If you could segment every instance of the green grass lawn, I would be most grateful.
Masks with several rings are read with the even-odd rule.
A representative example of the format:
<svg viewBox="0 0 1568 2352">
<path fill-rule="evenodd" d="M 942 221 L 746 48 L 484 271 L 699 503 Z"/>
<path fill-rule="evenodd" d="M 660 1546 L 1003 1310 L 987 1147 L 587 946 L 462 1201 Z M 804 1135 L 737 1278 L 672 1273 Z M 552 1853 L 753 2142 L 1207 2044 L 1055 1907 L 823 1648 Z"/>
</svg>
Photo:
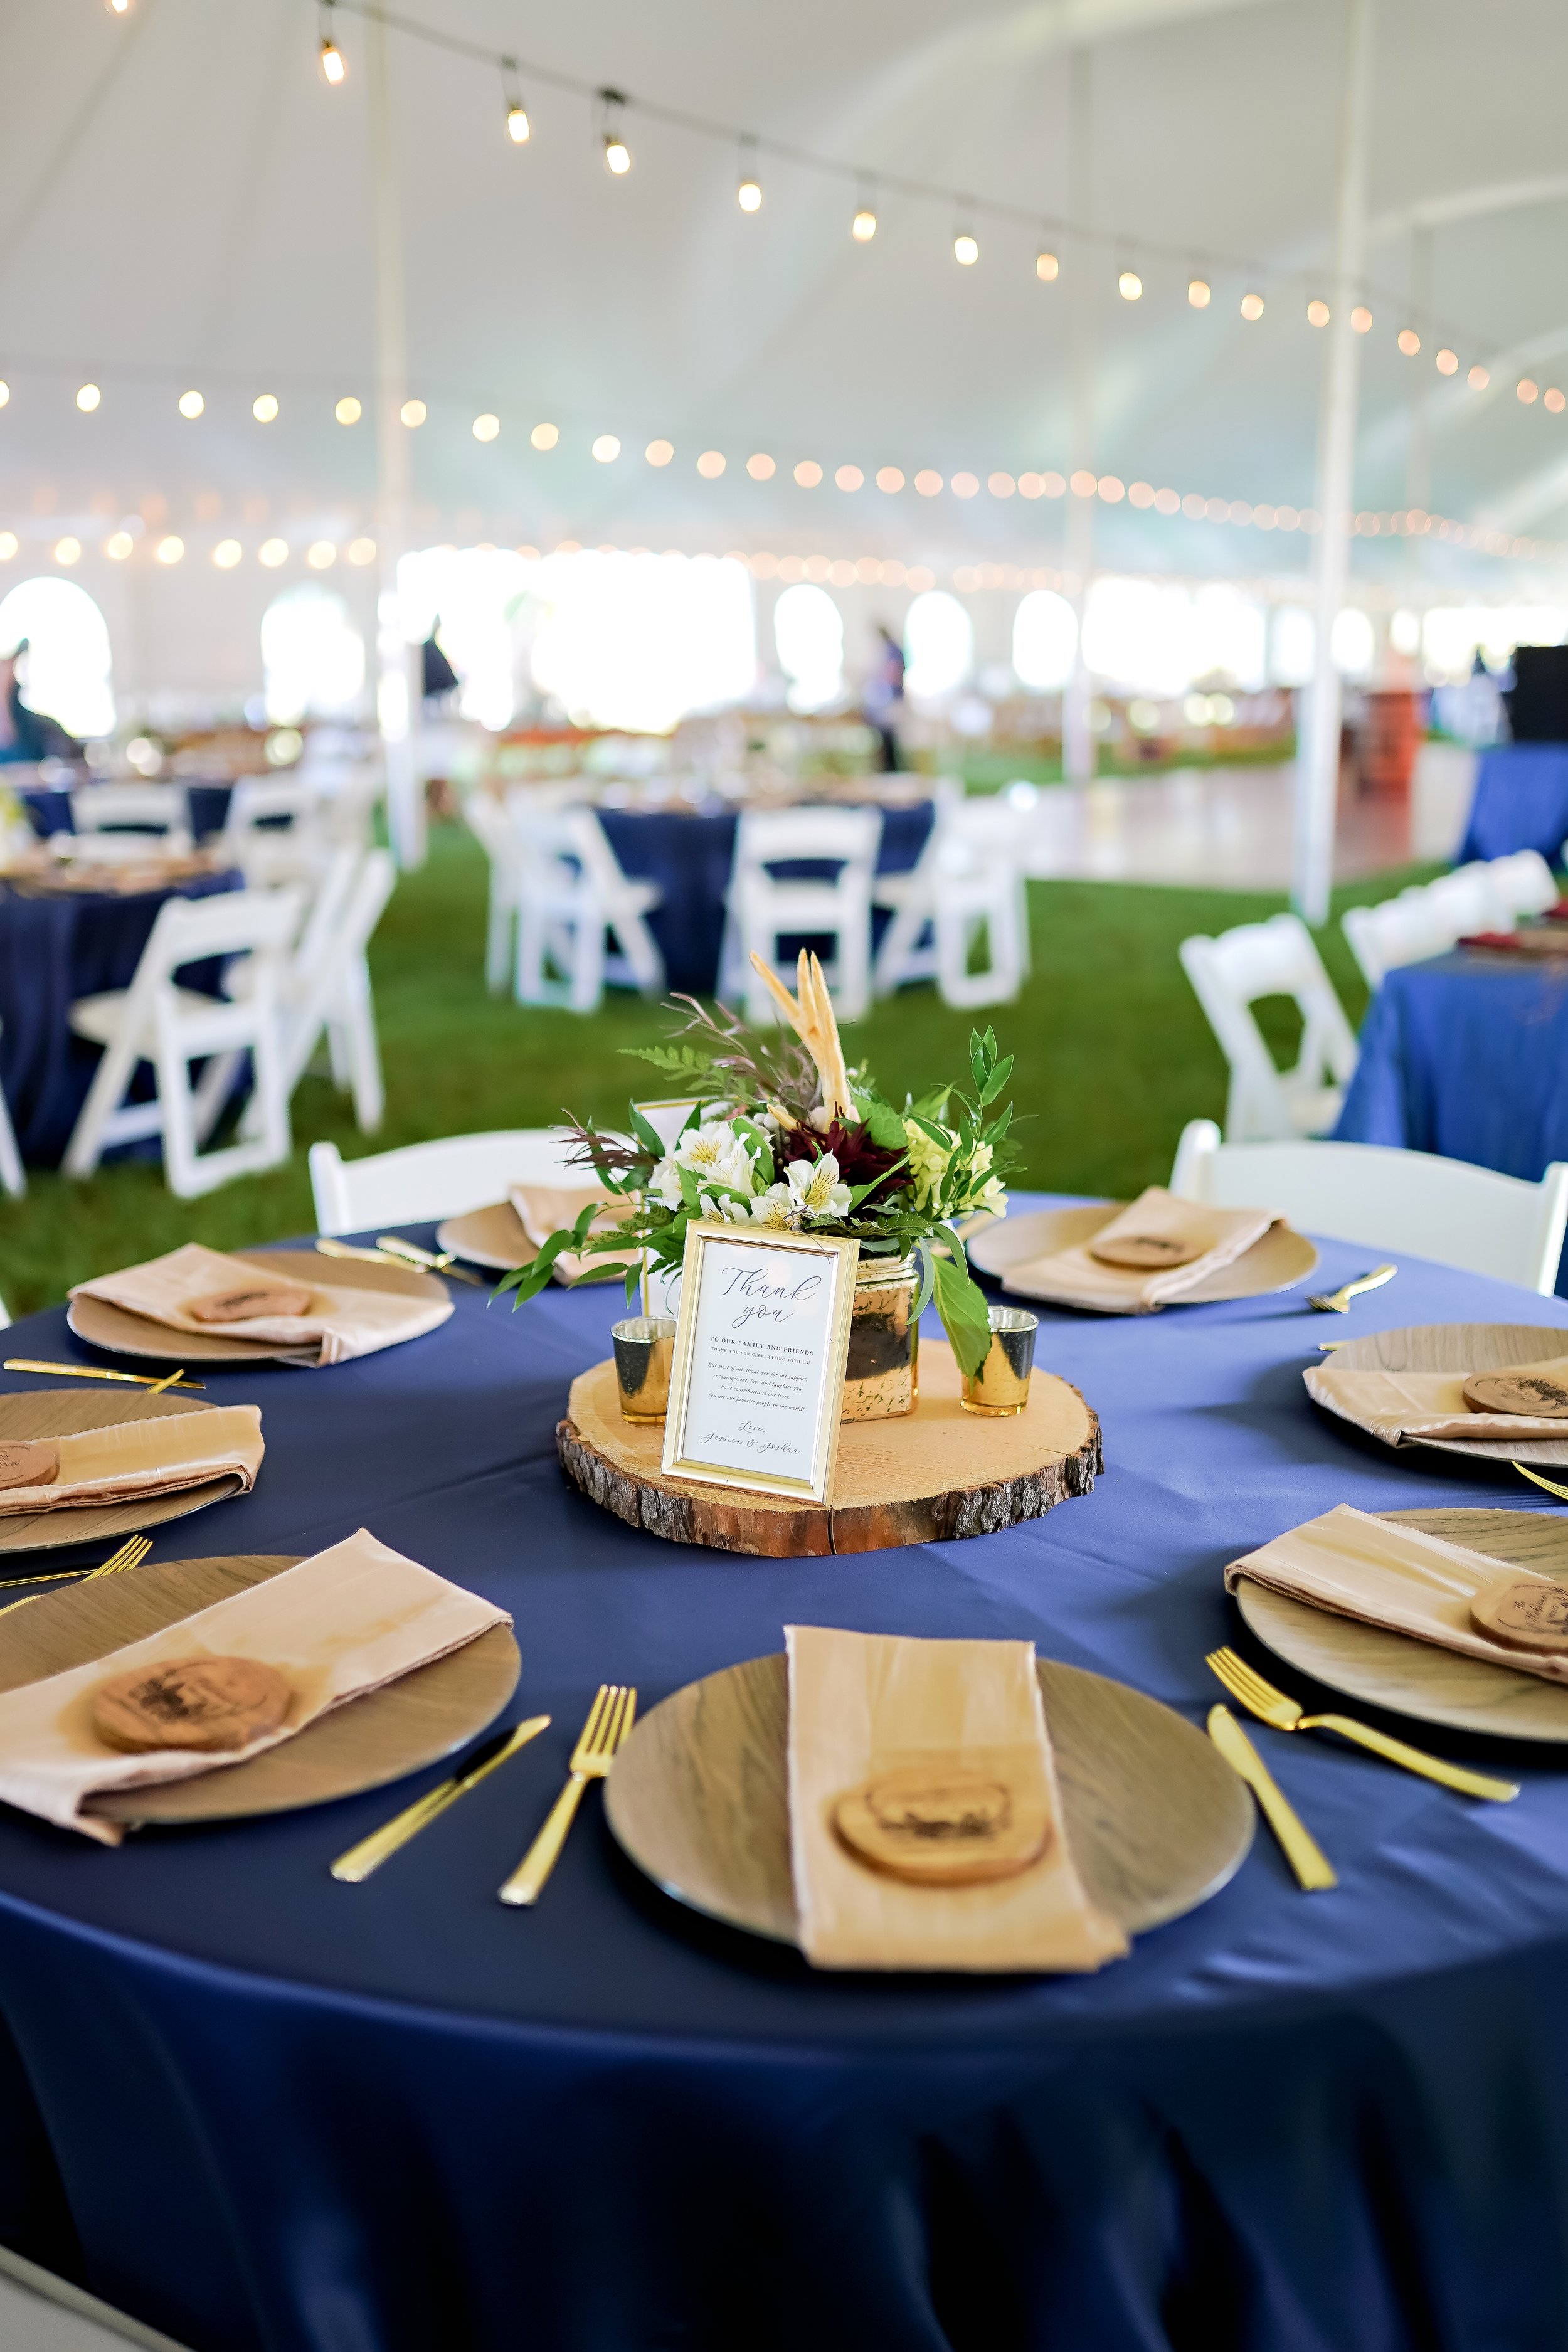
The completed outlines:
<svg viewBox="0 0 1568 2352">
<path fill-rule="evenodd" d="M 606 1119 L 623 1116 L 628 1092 L 659 1092 L 658 1078 L 618 1051 L 664 1035 L 672 1016 L 634 997 L 613 993 L 593 1019 L 489 998 L 482 986 L 486 869 L 477 844 L 450 829 L 436 832 L 427 867 L 402 880 L 373 947 L 372 966 L 387 1084 L 387 1118 L 380 1138 L 359 1138 L 345 1103 L 324 1078 L 307 1077 L 293 1100 L 294 1156 L 287 1167 L 185 1203 L 167 1192 L 157 1163 L 109 1166 L 85 1184 L 36 1171 L 24 1202 L 0 1203 L 0 1293 L 15 1316 L 60 1299 L 68 1284 L 195 1239 L 225 1248 L 313 1230 L 305 1149 L 320 1137 L 338 1139 L 347 1157 L 403 1142 L 479 1129 L 550 1124 L 565 1109 Z M 1027 1181 L 1042 1187 L 1119 1195 L 1167 1177 L 1177 1137 L 1187 1118 L 1223 1113 L 1225 1066 L 1176 960 L 1181 939 L 1277 911 L 1279 896 L 1089 883 L 1031 886 L 1035 973 L 1018 1002 L 982 1015 L 1016 1058 L 1014 1084 Z M 908 990 L 846 1034 L 851 1058 L 868 1058 L 886 1091 L 925 1088 L 938 1075 L 965 1076 L 971 1016 L 945 1009 L 930 987 Z M 1342 906 L 1388 896 L 1414 869 L 1340 893 L 1321 951 L 1353 1023 L 1361 1020 L 1365 994 L 1336 924 Z M 1268 1024 L 1278 1052 L 1289 1046 L 1291 1007 Z"/>
</svg>

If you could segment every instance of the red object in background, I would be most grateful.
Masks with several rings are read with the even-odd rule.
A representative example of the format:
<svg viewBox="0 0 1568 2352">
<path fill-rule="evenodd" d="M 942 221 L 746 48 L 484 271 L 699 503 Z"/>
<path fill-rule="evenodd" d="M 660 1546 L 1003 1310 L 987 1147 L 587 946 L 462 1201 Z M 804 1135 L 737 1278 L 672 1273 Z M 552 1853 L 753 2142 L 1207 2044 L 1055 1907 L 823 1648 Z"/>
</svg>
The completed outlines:
<svg viewBox="0 0 1568 2352">
<path fill-rule="evenodd" d="M 1359 783 L 1363 792 L 1402 796 L 1408 794 L 1423 730 L 1418 698 L 1415 691 L 1406 688 L 1369 691 L 1364 698 L 1364 715 L 1357 735 L 1356 762 Z"/>
</svg>

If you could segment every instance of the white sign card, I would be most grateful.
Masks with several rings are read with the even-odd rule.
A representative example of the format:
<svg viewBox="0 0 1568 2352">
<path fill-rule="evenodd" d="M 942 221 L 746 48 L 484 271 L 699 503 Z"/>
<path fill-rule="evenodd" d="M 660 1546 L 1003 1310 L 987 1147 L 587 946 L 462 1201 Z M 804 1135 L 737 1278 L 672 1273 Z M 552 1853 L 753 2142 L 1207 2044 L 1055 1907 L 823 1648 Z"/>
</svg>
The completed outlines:
<svg viewBox="0 0 1568 2352">
<path fill-rule="evenodd" d="M 829 1500 L 836 1461 L 858 1247 L 856 1241 L 777 1231 L 753 1234 L 725 1222 L 703 1220 L 688 1227 L 662 1468 L 680 1477 L 785 1496 Z"/>
</svg>

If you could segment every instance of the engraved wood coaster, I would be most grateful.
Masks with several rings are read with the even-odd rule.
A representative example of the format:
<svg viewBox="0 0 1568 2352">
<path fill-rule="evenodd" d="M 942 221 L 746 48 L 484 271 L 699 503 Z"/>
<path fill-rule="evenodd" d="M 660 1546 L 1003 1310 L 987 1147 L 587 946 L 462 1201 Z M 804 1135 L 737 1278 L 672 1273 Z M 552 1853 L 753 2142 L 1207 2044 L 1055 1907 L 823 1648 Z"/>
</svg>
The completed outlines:
<svg viewBox="0 0 1568 2352">
<path fill-rule="evenodd" d="M 110 1505 L 60 1506 L 51 1510 L 0 1515 L 0 1557 L 120 1541 L 125 1536 L 187 1515 L 238 1493 L 242 1481 L 227 1474 L 176 1494 L 139 1498 Z M 18 1446 L 128 1423 L 210 1410 L 203 1400 L 86 1382 L 63 1389 L 31 1388 L 0 1394 L 0 1444 Z"/>
<path fill-rule="evenodd" d="M 302 1317 L 309 1312 L 314 1294 L 302 1285 L 276 1282 L 241 1286 L 185 1301 L 185 1311 L 203 1325 L 221 1326 L 260 1318 Z"/>
<path fill-rule="evenodd" d="M 58 1442 L 37 1440 L 28 1442 L 0 1443 L 0 1488 L 46 1486 L 55 1483 L 58 1474 L 59 1452 Z"/>
<path fill-rule="evenodd" d="M 1510 1372 L 1476 1373 L 1465 1381 L 1463 1391 L 1466 1402 L 1478 1411 L 1556 1420 L 1568 1420 L 1568 1363 L 1560 1359 L 1552 1363 L 1520 1367 Z"/>
<path fill-rule="evenodd" d="M 1150 1234 L 1129 1234 L 1102 1242 L 1091 1240 L 1089 1244 L 1089 1255 L 1101 1263 L 1138 1270 L 1158 1270 L 1190 1263 L 1203 1253 L 1203 1244 L 1171 1236 Z"/>
<path fill-rule="evenodd" d="M 1470 1604 L 1470 1617 L 1479 1629 L 1498 1641 L 1531 1652 L 1559 1654 L 1568 1651 L 1568 1588 L 1535 1578 L 1503 1578 L 1478 1591 Z"/>
<path fill-rule="evenodd" d="M 1464 1376 L 1535 1367 L 1561 1360 L 1564 1333 L 1563 1326 L 1484 1324 L 1446 1324 L 1393 1328 L 1342 1342 L 1327 1360 L 1338 1370 L 1382 1369 L 1394 1372 L 1439 1373 Z M 1398 1448 L 1401 1458 L 1411 1459 L 1415 1447 L 1489 1461 L 1505 1467 L 1515 1459 L 1545 1467 L 1568 1465 L 1568 1428 L 1559 1439 L 1540 1436 L 1412 1439 Z"/>
<path fill-rule="evenodd" d="M 780 1654 L 744 1662 L 682 1687 L 640 1717 L 605 1786 L 606 1819 L 622 1850 L 653 1882 L 677 1899 L 734 1927 L 786 1943 L 797 1940 L 790 1854 L 787 1780 L 787 1662 Z M 1038 1659 L 1037 1667 L 1059 1787 L 1062 1831 L 1090 1901 L 1129 1933 L 1142 1932 L 1189 1911 L 1221 1889 L 1240 1864 L 1251 1842 L 1257 1814 L 1247 1791 L 1201 1730 L 1156 1700 L 1115 1681 L 1058 1662 Z"/>
<path fill-rule="evenodd" d="M 1019 1874 L 1038 1861 L 1051 1841 L 1051 1824 L 1043 1785 L 1028 1787 L 1004 1773 L 976 1770 L 958 1759 L 933 1758 L 920 1765 L 879 1774 L 835 1800 L 833 1820 L 838 1837 L 858 1859 L 888 1875 L 930 1885 L 959 1885 L 995 1881 Z"/>
<path fill-rule="evenodd" d="M 1533 1674 L 1466 1655 L 1398 1633 L 1317 1610 L 1244 1579 L 1235 1595 L 1243 1620 L 1262 1644 L 1306 1675 L 1366 1706 L 1469 1732 L 1551 1744 L 1568 1744 L 1568 1686 Z M 1568 1590 L 1568 1516 L 1553 1510 L 1451 1508 L 1387 1512 L 1378 1515 L 1496 1559 L 1500 1572 L 1512 1569 L 1551 1578 Z"/>
<path fill-rule="evenodd" d="M 85 1811 L 124 1823 L 212 1821 L 296 1809 L 381 1786 L 448 1756 L 485 1728 L 512 1696 L 520 1671 L 520 1651 L 510 1628 L 495 1625 L 465 1647 L 326 1713 L 292 1738 L 245 1762 L 227 1764 L 167 1785 L 101 1792 L 85 1801 Z M 115 1576 L 50 1592 L 0 1618 L 0 1692 L 97 1660 L 296 1564 L 294 1557 L 251 1555 L 146 1563 Z"/>
<path fill-rule="evenodd" d="M 67 1322 L 75 1335 L 104 1351 L 134 1359 L 196 1366 L 206 1363 L 280 1361 L 315 1364 L 316 1344 L 274 1343 L 247 1339 L 217 1328 L 192 1334 L 168 1327 L 102 1299 L 79 1295 L 68 1301 Z M 316 1252 L 236 1252 L 227 1255 L 256 1268 L 273 1284 L 279 1279 L 306 1286 L 374 1289 L 408 1297 L 446 1300 L 449 1294 L 437 1277 L 412 1267 L 324 1257 Z"/>
<path fill-rule="evenodd" d="M 827 1507 L 683 1482 L 661 1473 L 663 1424 L 633 1424 L 620 1417 L 614 1360 L 596 1365 L 573 1382 L 567 1416 L 557 1426 L 557 1448 L 565 1475 L 603 1508 L 664 1538 L 764 1557 L 825 1556 L 985 1534 L 1047 1513 L 1058 1502 L 1089 1492 L 1102 1463 L 1099 1420 L 1075 1387 L 1037 1367 L 1023 1413 L 982 1423 L 961 1410 L 958 1368 L 946 1343 L 921 1340 L 919 1404 L 907 1417 L 842 1424 L 833 1500 Z"/>
<path fill-rule="evenodd" d="M 246 1657 L 197 1657 L 138 1667 L 108 1678 L 92 1695 L 93 1730 L 103 1744 L 128 1753 L 175 1748 L 216 1753 L 237 1750 L 279 1729 L 286 1718 L 292 1694 L 290 1684 L 276 1667 Z"/>
</svg>

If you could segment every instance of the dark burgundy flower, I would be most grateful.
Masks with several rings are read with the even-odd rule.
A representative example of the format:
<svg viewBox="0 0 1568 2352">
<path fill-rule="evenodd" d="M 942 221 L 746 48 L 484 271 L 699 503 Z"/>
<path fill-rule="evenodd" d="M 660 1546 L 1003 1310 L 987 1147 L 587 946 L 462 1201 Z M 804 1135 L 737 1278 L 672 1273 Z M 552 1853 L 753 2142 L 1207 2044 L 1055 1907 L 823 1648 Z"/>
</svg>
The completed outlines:
<svg viewBox="0 0 1568 2352">
<path fill-rule="evenodd" d="M 862 1126 L 847 1130 L 837 1119 L 822 1133 L 803 1125 L 782 1134 L 774 1144 L 774 1157 L 781 1169 L 801 1160 L 815 1161 L 830 1151 L 837 1160 L 840 1181 L 856 1187 L 880 1178 L 904 1156 L 900 1151 L 874 1144 Z M 907 1172 L 876 1197 L 898 1192 L 907 1181 Z"/>
</svg>

